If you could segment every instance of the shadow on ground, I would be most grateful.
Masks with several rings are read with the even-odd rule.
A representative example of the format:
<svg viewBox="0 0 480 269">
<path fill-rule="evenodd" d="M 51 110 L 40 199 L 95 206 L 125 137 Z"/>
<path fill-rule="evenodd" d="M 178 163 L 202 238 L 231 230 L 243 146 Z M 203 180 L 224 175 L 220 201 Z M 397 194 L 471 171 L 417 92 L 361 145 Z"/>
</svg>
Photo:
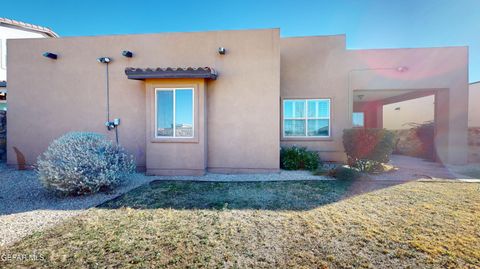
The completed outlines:
<svg viewBox="0 0 480 269">
<path fill-rule="evenodd" d="M 70 211 L 83 210 L 97 205 L 114 198 L 152 180 L 153 179 L 142 175 L 135 175 L 130 179 L 111 191 L 82 196 L 58 196 L 44 188 L 33 170 L 24 170 L 20 171 L 13 168 L 9 168 L 5 163 L 0 162 L 0 223 L 2 223 L 2 218 L 13 214 L 24 213 L 30 213 L 38 211 Z M 29 222 L 28 217 L 24 221 Z"/>
<path fill-rule="evenodd" d="M 404 182 L 362 180 L 350 181 L 287 181 L 265 182 L 205 182 L 183 181 L 154 181 L 149 184 L 140 187 L 97 207 L 101 208 L 114 209 L 124 207 L 139 209 L 171 208 L 176 209 L 231 209 L 276 210 L 307 210 L 338 201 L 358 194 L 392 186 Z"/>
</svg>

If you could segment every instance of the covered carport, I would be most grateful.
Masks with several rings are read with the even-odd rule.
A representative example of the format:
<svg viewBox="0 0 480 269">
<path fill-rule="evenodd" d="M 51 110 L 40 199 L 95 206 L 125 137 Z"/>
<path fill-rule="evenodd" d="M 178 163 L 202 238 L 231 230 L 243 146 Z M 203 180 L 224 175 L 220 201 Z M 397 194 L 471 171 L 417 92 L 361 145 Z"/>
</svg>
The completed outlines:
<svg viewBox="0 0 480 269">
<path fill-rule="evenodd" d="M 441 107 L 434 109 L 434 106 L 428 105 L 410 108 L 409 105 L 414 104 L 415 100 L 428 104 L 425 100 L 435 100 L 435 97 L 440 90 L 419 89 L 417 90 L 354 90 L 353 95 L 353 121 L 354 127 L 375 128 L 382 128 L 389 129 L 393 126 L 401 126 L 402 129 L 407 129 L 420 124 L 426 124 L 430 126 L 433 118 L 433 127 L 435 127 L 435 111 L 441 110 Z M 433 128 L 432 136 L 428 135 L 422 139 L 425 140 L 425 149 L 422 145 L 415 144 L 420 142 L 415 136 L 410 138 L 414 140 L 409 147 L 414 156 L 419 156 L 432 160 L 441 161 L 435 153 L 434 144 L 435 128 Z M 388 114 L 393 107 L 397 110 L 401 109 L 411 117 L 409 122 L 405 122 L 401 117 L 392 117 L 392 114 Z M 401 134 L 397 128 L 397 135 Z M 430 97 L 426 99 L 423 97 Z"/>
<path fill-rule="evenodd" d="M 363 112 L 364 127 L 382 128 L 382 109 L 384 105 L 431 95 L 435 96 L 434 116 L 435 120 L 435 147 L 438 162 L 453 164 L 463 164 L 467 163 L 468 81 L 468 47 L 448 47 L 446 48 L 395 49 L 367 50 L 350 50 L 348 77 L 347 78 L 352 125 L 358 124 L 359 117 L 358 112 Z"/>
</svg>

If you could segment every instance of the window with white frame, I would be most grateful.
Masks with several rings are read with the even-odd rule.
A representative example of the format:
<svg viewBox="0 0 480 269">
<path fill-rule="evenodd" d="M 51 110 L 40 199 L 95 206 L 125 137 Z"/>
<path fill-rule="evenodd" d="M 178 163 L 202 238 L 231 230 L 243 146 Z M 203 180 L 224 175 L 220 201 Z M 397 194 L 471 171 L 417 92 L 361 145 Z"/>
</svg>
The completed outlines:
<svg viewBox="0 0 480 269">
<path fill-rule="evenodd" d="M 331 123 L 330 116 L 330 99 L 285 99 L 283 102 L 283 137 L 330 137 L 330 127 Z"/>
<path fill-rule="evenodd" d="M 155 138 L 194 138 L 194 88 L 155 88 Z"/>
</svg>

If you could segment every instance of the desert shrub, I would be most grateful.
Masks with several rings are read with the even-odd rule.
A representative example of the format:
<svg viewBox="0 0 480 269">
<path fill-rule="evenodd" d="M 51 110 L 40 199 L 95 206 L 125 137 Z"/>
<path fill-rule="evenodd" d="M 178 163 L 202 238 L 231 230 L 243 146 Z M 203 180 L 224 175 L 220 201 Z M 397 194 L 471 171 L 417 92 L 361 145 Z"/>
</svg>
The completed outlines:
<svg viewBox="0 0 480 269">
<path fill-rule="evenodd" d="M 36 170 L 43 185 L 48 189 L 63 195 L 79 195 L 108 190 L 117 185 L 135 170 L 135 163 L 132 156 L 128 155 L 124 149 L 120 146 L 115 144 L 103 135 L 94 133 L 76 132 L 71 132 L 53 141 L 46 151 L 38 158 Z"/>
<path fill-rule="evenodd" d="M 362 128 L 344 129 L 343 136 L 343 143 L 347 156 L 348 164 L 352 167 L 358 168 L 361 171 L 373 171 L 378 170 L 378 167 L 383 163 L 387 163 L 390 159 L 391 154 L 394 148 L 394 143 L 395 137 L 394 133 L 385 129 Z"/>
<path fill-rule="evenodd" d="M 363 175 L 358 170 L 353 168 L 343 166 L 339 166 L 337 167 L 329 170 L 326 176 L 330 176 L 340 180 L 354 180 L 359 178 Z"/>
<path fill-rule="evenodd" d="M 312 171 L 317 169 L 320 162 L 320 158 L 317 153 L 318 152 L 310 151 L 303 147 L 299 147 L 294 146 L 290 147 L 282 147 L 280 154 L 280 165 L 282 169 L 291 170 L 308 170 Z"/>
<path fill-rule="evenodd" d="M 421 148 L 419 152 L 415 157 L 419 157 L 424 158 L 432 161 L 435 157 L 434 137 L 435 127 L 434 122 L 430 121 L 421 124 L 415 123 L 410 123 L 408 124 L 414 132 L 415 136 L 419 140 L 421 144 Z"/>
</svg>

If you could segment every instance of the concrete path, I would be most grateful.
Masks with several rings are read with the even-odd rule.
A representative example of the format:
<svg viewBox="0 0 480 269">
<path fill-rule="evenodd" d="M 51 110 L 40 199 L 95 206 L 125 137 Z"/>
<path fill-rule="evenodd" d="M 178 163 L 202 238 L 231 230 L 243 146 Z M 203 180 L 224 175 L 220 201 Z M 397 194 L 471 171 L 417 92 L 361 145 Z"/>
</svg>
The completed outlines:
<svg viewBox="0 0 480 269">
<path fill-rule="evenodd" d="M 366 178 L 353 182 L 345 196 L 350 197 L 356 195 L 405 183 L 412 181 L 450 181 L 465 182 L 480 183 L 480 179 L 474 179 L 458 173 L 460 169 L 452 166 L 446 167 L 438 163 L 426 161 L 418 158 L 399 155 L 392 155 L 390 164 L 397 168 L 398 170 L 386 173 L 370 175 Z"/>
<path fill-rule="evenodd" d="M 371 175 L 370 178 L 374 180 L 378 180 L 409 181 L 422 179 L 429 180 L 429 179 L 456 180 L 463 178 L 469 178 L 458 174 L 452 171 L 439 163 L 422 160 L 422 159 L 413 157 L 398 155 L 392 155 L 391 159 L 390 164 L 399 169 L 393 172 L 376 175 Z"/>
<path fill-rule="evenodd" d="M 203 176 L 155 176 L 156 180 L 162 180 L 197 181 L 224 182 L 240 182 L 263 181 L 291 181 L 314 180 L 334 180 L 334 178 L 322 176 L 313 175 L 310 171 L 292 171 L 282 170 L 279 172 L 266 173 L 252 174 L 229 174 L 207 173 Z"/>
</svg>

